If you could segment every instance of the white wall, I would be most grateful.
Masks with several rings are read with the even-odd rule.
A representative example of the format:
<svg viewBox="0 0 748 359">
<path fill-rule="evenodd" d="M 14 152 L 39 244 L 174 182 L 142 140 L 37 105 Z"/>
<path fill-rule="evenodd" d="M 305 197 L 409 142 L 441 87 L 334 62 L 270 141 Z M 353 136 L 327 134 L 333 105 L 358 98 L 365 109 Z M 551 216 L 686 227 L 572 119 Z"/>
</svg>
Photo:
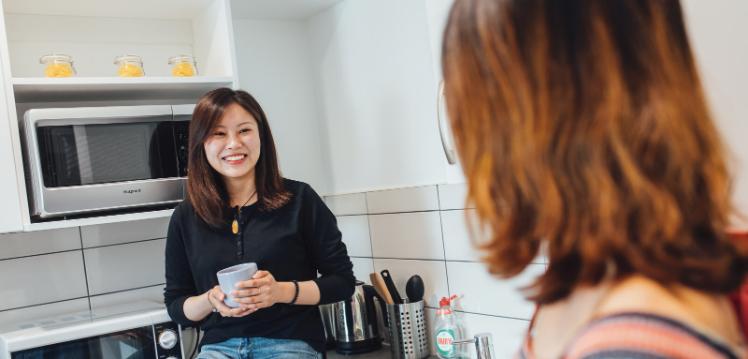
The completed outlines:
<svg viewBox="0 0 748 359">
<path fill-rule="evenodd" d="M 716 1 L 682 0 L 693 48 L 700 66 L 705 88 L 717 123 L 732 153 L 733 159 L 731 164 L 736 177 L 735 186 L 735 202 L 744 214 L 748 214 L 748 2 L 741 0 L 722 0 Z M 748 223 L 744 223 L 744 227 L 748 228 Z"/>
<path fill-rule="evenodd" d="M 324 140 L 317 109 L 316 98 L 319 86 L 313 80 L 306 28 L 303 22 L 295 21 L 234 19 L 234 31 L 240 87 L 255 96 L 265 111 L 275 140 L 282 172 L 284 176 L 310 183 L 318 193 L 327 193 L 330 187 L 329 174 L 329 160 L 323 156 L 322 147 Z"/>
</svg>

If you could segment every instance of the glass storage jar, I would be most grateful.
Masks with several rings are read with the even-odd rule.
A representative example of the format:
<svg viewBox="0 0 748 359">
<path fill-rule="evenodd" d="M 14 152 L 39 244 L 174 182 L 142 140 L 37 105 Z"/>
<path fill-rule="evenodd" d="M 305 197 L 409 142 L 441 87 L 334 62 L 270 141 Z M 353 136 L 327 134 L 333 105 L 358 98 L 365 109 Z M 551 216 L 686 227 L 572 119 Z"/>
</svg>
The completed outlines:
<svg viewBox="0 0 748 359">
<path fill-rule="evenodd" d="M 76 74 L 71 56 L 63 54 L 48 54 L 50 55 L 45 55 L 40 58 L 40 63 L 45 65 L 44 73 L 46 77 L 52 77 L 56 78 L 63 77 L 70 77 Z"/>
<path fill-rule="evenodd" d="M 168 58 L 168 64 L 172 66 L 171 71 L 172 76 L 177 77 L 187 77 L 196 76 L 198 73 L 195 60 L 193 56 L 189 55 L 179 55 Z"/>
<path fill-rule="evenodd" d="M 143 62 L 140 56 L 136 55 L 123 55 L 115 58 L 114 63 L 117 67 L 117 75 L 120 77 L 140 77 L 144 76 Z"/>
</svg>

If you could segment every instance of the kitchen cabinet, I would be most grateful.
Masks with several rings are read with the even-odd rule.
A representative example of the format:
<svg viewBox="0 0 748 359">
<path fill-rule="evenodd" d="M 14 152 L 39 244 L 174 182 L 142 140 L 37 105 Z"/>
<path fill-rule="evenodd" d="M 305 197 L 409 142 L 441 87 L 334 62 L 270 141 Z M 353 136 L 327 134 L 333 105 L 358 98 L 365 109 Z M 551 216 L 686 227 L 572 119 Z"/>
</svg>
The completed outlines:
<svg viewBox="0 0 748 359">
<path fill-rule="evenodd" d="M 274 6 L 258 1 L 233 1 L 233 10 L 239 79 L 242 87 L 257 95 L 267 112 L 278 142 L 282 169 L 285 175 L 307 181 L 326 194 L 334 194 L 462 181 L 459 167 L 449 165 L 444 156 L 437 121 L 437 92 L 441 72 L 438 63 L 441 31 L 450 1 L 408 0 L 360 1 L 344 0 L 324 2 L 321 8 L 301 14 L 297 11 L 279 12 Z M 301 2 L 286 2 L 292 8 Z M 293 137 L 295 144 L 283 143 Z"/>
<path fill-rule="evenodd" d="M 36 230 L 168 216 L 171 211 L 156 211 L 78 220 L 62 220 L 40 223 L 33 223 L 28 210 L 22 141 L 22 122 L 25 111 L 34 108 L 47 108 L 93 106 L 176 104 L 194 103 L 201 94 L 218 87 L 237 87 L 236 70 L 229 0 L 165 0 L 161 1 L 133 0 L 125 3 L 111 0 L 70 0 L 63 5 L 53 0 L 28 1 L 22 0 L 4 0 L 2 11 L 3 31 L 0 41 L 2 72 L 1 101 L 5 102 L 7 110 L 0 118 L 0 183 L 3 187 L 3 202 L 0 206 L 0 232 Z M 45 78 L 39 57 L 53 53 L 71 54 L 77 75 L 67 78 Z M 145 76 L 137 78 L 116 78 L 115 56 L 135 53 L 143 58 Z M 196 58 L 199 76 L 179 78 L 171 77 L 168 57 L 188 53 Z"/>
<path fill-rule="evenodd" d="M 428 18 L 429 39 L 431 48 L 432 66 L 436 77 L 439 81 L 443 81 L 441 64 L 442 44 L 443 36 L 450 10 L 454 0 L 426 0 L 426 6 Z M 452 137 L 452 133 L 449 127 L 448 118 L 444 101 L 443 93 L 440 88 L 438 92 L 437 110 L 440 123 L 440 128 L 445 155 L 444 160 L 451 156 L 445 165 L 445 183 L 461 183 L 465 182 L 464 176 Z M 450 150 L 451 154 L 446 154 Z"/>
<path fill-rule="evenodd" d="M 13 103 L 7 103 L 6 93 L 8 89 L 5 79 L 9 77 L 9 65 L 2 54 L 7 54 L 7 48 L 4 43 L 0 43 L 0 81 L 0 117 L 0 199 L 0 233 L 21 231 L 22 227 L 22 208 L 21 203 L 22 197 L 21 193 L 23 186 L 19 186 L 16 168 L 16 160 L 17 154 L 13 152 L 18 150 L 11 140 L 11 134 L 15 129 L 11 120 L 14 119 Z M 5 28 L 2 17 L 0 20 L 0 39 L 5 37 Z"/>
</svg>

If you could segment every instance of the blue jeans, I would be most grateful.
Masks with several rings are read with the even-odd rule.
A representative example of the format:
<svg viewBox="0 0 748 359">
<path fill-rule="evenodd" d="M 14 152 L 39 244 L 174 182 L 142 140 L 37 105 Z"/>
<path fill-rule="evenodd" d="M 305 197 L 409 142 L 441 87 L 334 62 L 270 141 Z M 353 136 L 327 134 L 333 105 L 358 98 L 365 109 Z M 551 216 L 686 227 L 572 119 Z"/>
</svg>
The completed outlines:
<svg viewBox="0 0 748 359">
<path fill-rule="evenodd" d="M 322 359 L 322 354 L 314 350 L 310 345 L 305 342 L 300 340 L 282 339 L 274 339 L 268 338 L 257 337 L 253 338 L 234 338 L 218 343 L 204 345 L 195 359 Z"/>
</svg>

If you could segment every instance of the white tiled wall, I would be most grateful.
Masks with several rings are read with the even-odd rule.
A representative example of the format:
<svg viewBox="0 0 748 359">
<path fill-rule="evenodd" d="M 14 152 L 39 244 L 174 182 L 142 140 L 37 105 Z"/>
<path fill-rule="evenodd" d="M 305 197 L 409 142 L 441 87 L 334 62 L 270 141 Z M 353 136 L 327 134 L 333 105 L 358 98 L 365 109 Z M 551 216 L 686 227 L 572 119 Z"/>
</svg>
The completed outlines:
<svg viewBox="0 0 748 359">
<path fill-rule="evenodd" d="M 338 225 L 341 232 L 346 234 L 344 235 L 343 240 L 347 248 L 349 256 L 358 257 L 372 257 L 372 251 L 371 242 L 369 238 L 369 222 L 368 217 L 364 215 L 359 216 L 343 216 L 337 217 Z"/>
<path fill-rule="evenodd" d="M 22 307 L 87 296 L 81 251 L 69 251 L 58 253 L 11 259 L 0 261 L 0 298 L 4 298 L 0 304 L 0 310 Z"/>
<path fill-rule="evenodd" d="M 89 291 L 90 295 L 94 295 L 130 289 L 156 285 L 164 282 L 164 259 L 165 239 L 156 239 L 142 242 L 86 249 L 84 253 Z"/>
<path fill-rule="evenodd" d="M 372 245 L 372 251 L 375 257 L 413 259 L 444 259 L 444 251 L 441 236 L 439 213 L 435 212 L 421 212 L 375 215 L 369 217 Z"/>
<path fill-rule="evenodd" d="M 0 235 L 0 319 L 0 323 L 40 318 L 135 300 L 162 301 L 162 294 L 164 278 L 164 247 L 168 217 L 140 221 L 43 231 Z"/>
<path fill-rule="evenodd" d="M 485 331 L 492 333 L 497 358 L 511 357 L 519 345 L 533 308 L 517 290 L 546 268 L 542 256 L 521 275 L 511 280 L 499 280 L 490 276 L 479 261 L 480 253 L 472 249 L 464 215 L 475 212 L 465 206 L 465 185 L 445 185 L 420 187 L 328 197 L 324 200 L 335 214 L 353 263 L 356 278 L 369 283 L 369 273 L 386 269 L 390 271 L 402 296 L 406 297 L 405 283 L 412 274 L 419 274 L 425 281 L 425 298 L 429 313 L 432 318 L 440 297 L 455 294 L 464 295 L 458 306 L 469 336 Z M 60 314 L 137 300 L 161 300 L 163 287 L 163 255 L 168 218 L 0 236 L 0 323 L 22 318 L 31 319 Z"/>
<path fill-rule="evenodd" d="M 520 275 L 509 280 L 500 280 L 491 276 L 480 260 L 481 254 L 473 247 L 470 234 L 481 236 L 480 231 L 468 231 L 466 217 L 476 212 L 465 203 L 466 187 L 464 183 L 399 189 L 326 197 L 325 201 L 338 218 L 340 228 L 352 259 L 357 279 L 369 282 L 369 273 L 385 269 L 389 270 L 402 297 L 406 297 L 405 283 L 412 274 L 419 274 L 425 282 L 425 298 L 428 315 L 427 322 L 432 323 L 438 301 L 443 296 L 454 294 L 464 295 L 457 305 L 459 314 L 466 326 L 468 337 L 483 332 L 492 333 L 496 358 L 511 358 L 519 347 L 535 305 L 524 299 L 519 289 L 545 270 L 545 258 L 540 256 Z"/>
</svg>

